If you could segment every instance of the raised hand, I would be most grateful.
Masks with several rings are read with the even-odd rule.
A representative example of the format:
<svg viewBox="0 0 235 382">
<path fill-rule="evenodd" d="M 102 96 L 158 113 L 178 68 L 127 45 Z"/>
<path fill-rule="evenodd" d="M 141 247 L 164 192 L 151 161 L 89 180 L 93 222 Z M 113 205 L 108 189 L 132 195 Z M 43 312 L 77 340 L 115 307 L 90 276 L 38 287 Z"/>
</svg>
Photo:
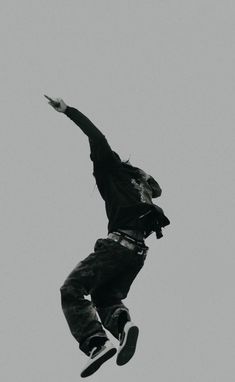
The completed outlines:
<svg viewBox="0 0 235 382">
<path fill-rule="evenodd" d="M 59 98 L 53 99 L 46 95 L 44 95 L 48 100 L 49 105 L 51 105 L 55 110 L 59 112 L 63 112 L 64 113 L 67 107 L 67 106 L 63 100 L 64 99 Z"/>
</svg>

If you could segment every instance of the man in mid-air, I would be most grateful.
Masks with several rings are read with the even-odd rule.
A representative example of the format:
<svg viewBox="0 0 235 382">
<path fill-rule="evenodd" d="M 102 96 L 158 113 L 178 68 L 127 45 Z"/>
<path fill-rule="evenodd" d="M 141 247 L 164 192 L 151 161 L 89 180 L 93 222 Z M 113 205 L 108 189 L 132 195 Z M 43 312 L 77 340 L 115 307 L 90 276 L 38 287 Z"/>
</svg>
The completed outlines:
<svg viewBox="0 0 235 382">
<path fill-rule="evenodd" d="M 90 358 L 81 373 L 81 377 L 86 377 L 92 374 L 106 361 L 117 353 L 116 365 L 124 365 L 131 359 L 135 352 L 139 329 L 131 320 L 128 308 L 121 301 L 126 298 L 132 283 L 144 264 L 148 249 L 144 240 L 155 231 L 157 238 L 162 237 L 162 228 L 170 223 L 163 210 L 152 202 L 152 198 L 158 198 L 161 194 L 161 188 L 154 178 L 138 168 L 131 165 L 129 161 L 122 161 L 117 153 L 112 150 L 105 137 L 86 116 L 76 109 L 66 105 L 62 99 L 54 99 L 44 96 L 49 100 L 49 104 L 57 111 L 63 113 L 77 125 L 89 139 L 90 149 L 90 158 L 93 163 L 93 172 L 99 192 L 104 200 L 108 219 L 108 236 L 97 240 L 94 247 L 94 252 L 80 262 L 69 275 L 61 288 L 61 294 L 62 308 L 72 334 L 78 342 L 80 349 Z M 104 328 L 108 330 L 119 342 L 118 350 L 109 340 Z M 84 298 L 90 294 L 90 300 Z"/>
</svg>

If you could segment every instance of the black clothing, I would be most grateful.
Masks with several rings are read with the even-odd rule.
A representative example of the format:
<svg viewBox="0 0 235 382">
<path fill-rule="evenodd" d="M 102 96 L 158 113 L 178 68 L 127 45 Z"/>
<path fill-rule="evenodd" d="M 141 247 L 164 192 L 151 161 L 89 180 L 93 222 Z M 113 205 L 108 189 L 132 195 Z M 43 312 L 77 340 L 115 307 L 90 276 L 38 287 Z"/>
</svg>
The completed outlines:
<svg viewBox="0 0 235 382">
<path fill-rule="evenodd" d="M 80 349 L 88 356 L 93 345 L 108 338 L 103 327 L 110 331 L 117 340 L 126 320 L 131 320 L 128 308 L 121 301 L 126 298 L 132 283 L 144 264 L 148 247 L 143 242 L 138 244 L 135 248 L 122 245 L 123 241 L 117 242 L 110 238 L 97 240 L 93 253 L 79 263 L 67 278 L 61 288 L 61 300 L 64 313 L 72 334 L 79 343 Z M 161 190 L 158 184 L 152 177 L 148 177 L 139 169 L 121 161 L 118 155 L 110 147 L 105 137 L 93 124 L 90 120 L 77 110 L 68 106 L 65 113 L 71 120 L 77 124 L 88 137 L 91 151 L 89 156 L 93 162 L 93 173 L 100 193 L 105 202 L 106 211 L 109 222 L 108 227 L 109 233 L 123 229 L 141 231 L 147 238 L 154 230 L 158 237 L 162 237 L 161 228 L 170 223 L 161 208 L 153 204 L 152 197 L 157 197 L 161 195 Z M 86 294 L 91 296 L 91 301 L 85 299 Z M 97 313 L 98 311 L 100 322 L 98 318 Z"/>
<path fill-rule="evenodd" d="M 93 253 L 79 263 L 67 278 L 61 289 L 62 307 L 72 334 L 79 343 L 79 347 L 85 354 L 89 355 L 90 349 L 93 345 L 94 338 L 100 337 L 108 339 L 103 327 L 109 330 L 115 338 L 119 339 L 120 327 L 120 319 L 125 311 L 126 320 L 131 320 L 128 308 L 120 301 L 126 298 L 132 283 L 144 264 L 146 256 L 146 254 L 139 255 L 136 251 L 130 250 L 110 239 L 98 239 L 95 245 Z M 91 301 L 84 299 L 87 294 L 91 295 Z M 98 312 L 101 322 L 98 321 L 98 317 L 96 311 Z"/>
<path fill-rule="evenodd" d="M 164 214 L 163 210 L 152 202 L 152 197 L 157 197 L 161 195 L 161 188 L 151 175 L 148 180 L 141 176 L 141 170 L 135 167 L 122 162 L 117 154 L 110 147 L 105 137 L 86 116 L 76 109 L 71 107 L 67 107 L 65 114 L 75 123 L 79 126 L 84 133 L 88 136 L 91 150 L 90 157 L 93 162 L 93 174 L 96 180 L 97 186 L 100 193 L 105 202 L 106 211 L 109 222 L 108 225 L 108 233 L 120 229 L 130 229 L 144 232 L 145 237 L 148 237 L 151 233 L 155 231 L 159 239 L 162 236 L 161 229 L 170 223 L 168 219 Z"/>
</svg>

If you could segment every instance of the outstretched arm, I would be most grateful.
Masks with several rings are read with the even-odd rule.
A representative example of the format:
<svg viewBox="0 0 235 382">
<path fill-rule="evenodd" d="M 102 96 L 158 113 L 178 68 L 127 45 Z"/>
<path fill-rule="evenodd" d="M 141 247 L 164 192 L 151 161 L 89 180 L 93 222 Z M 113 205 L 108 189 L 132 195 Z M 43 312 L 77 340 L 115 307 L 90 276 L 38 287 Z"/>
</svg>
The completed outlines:
<svg viewBox="0 0 235 382">
<path fill-rule="evenodd" d="M 104 136 L 96 126 L 83 114 L 78 110 L 74 108 L 67 105 L 66 104 L 62 99 L 58 98 L 54 100 L 51 98 L 45 95 L 45 97 L 50 101 L 48 102 L 56 111 L 61 112 L 68 116 L 77 126 L 79 126 L 83 133 L 87 135 L 91 140 L 95 140 L 104 138 Z"/>
<path fill-rule="evenodd" d="M 83 132 L 89 139 L 91 150 L 91 159 L 94 161 L 107 161 L 105 162 L 111 161 L 110 164 L 118 161 L 117 157 L 114 154 L 107 141 L 105 137 L 97 127 L 83 114 L 75 108 L 68 106 L 63 100 L 59 98 L 57 99 L 53 99 L 45 95 L 45 97 L 50 101 L 48 102 L 56 111 L 61 112 L 68 116 Z"/>
</svg>

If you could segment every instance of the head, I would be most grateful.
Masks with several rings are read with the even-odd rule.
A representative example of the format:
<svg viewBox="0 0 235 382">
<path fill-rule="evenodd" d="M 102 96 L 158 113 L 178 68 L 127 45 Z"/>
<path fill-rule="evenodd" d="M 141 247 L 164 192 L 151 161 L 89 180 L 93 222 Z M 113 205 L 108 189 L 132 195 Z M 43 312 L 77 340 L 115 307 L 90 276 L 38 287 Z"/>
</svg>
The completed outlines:
<svg viewBox="0 0 235 382">
<path fill-rule="evenodd" d="M 132 173 L 134 178 L 140 182 L 146 184 L 146 188 L 147 188 L 150 193 L 151 191 L 151 196 L 152 198 L 156 198 L 160 196 L 162 192 L 162 191 L 159 185 L 155 179 L 150 175 L 146 173 L 146 172 L 139 168 L 132 166 L 129 160 L 125 161 L 122 161 L 123 166 L 127 169 Z"/>
<path fill-rule="evenodd" d="M 146 188 L 148 188 L 148 191 L 151 192 L 151 196 L 152 198 L 156 198 L 160 196 L 162 192 L 162 191 L 159 185 L 155 179 L 150 175 L 141 169 L 132 165 L 129 159 L 124 161 L 122 160 L 121 159 L 117 153 L 113 151 L 113 153 L 118 161 L 120 161 L 124 168 L 138 181 L 146 184 Z"/>
<path fill-rule="evenodd" d="M 156 198 L 160 196 L 162 192 L 162 191 L 159 185 L 155 179 L 150 175 L 146 173 L 142 170 L 140 170 L 142 175 L 142 179 L 147 183 L 151 190 L 152 196 L 152 198 Z"/>
</svg>

